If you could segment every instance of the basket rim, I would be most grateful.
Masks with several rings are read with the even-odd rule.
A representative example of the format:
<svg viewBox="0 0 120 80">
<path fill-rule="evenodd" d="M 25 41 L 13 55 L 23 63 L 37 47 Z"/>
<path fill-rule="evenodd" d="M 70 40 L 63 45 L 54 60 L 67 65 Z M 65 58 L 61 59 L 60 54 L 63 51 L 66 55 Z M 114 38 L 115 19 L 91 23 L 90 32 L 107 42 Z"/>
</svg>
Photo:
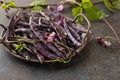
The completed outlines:
<svg viewBox="0 0 120 80">
<path fill-rule="evenodd" d="M 14 50 L 10 50 L 3 44 L 4 49 L 13 56 L 19 59 L 30 62 L 40 63 L 40 61 L 36 59 L 33 59 L 27 60 L 23 57 L 17 54 Z M 79 53 L 83 50 L 87 43 L 88 39 L 89 38 L 86 38 L 81 47 L 76 50 L 80 49 L 79 50 Z M 42 63 L 49 63 L 56 62 L 58 61 L 52 60 L 46 60 Z M 76 55 L 78 54 L 74 54 L 73 56 L 72 54 L 72 57 Z M 13 53 L 13 51 L 14 51 L 14 52 Z"/>
</svg>

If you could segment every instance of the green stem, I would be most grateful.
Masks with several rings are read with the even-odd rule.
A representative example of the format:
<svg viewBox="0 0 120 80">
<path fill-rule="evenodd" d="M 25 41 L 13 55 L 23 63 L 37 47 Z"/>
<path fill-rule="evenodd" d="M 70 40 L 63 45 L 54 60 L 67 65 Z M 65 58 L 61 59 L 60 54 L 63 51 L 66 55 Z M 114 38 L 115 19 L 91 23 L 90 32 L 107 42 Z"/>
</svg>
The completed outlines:
<svg viewBox="0 0 120 80">
<path fill-rule="evenodd" d="M 108 19 L 103 18 L 104 21 L 112 31 L 114 34 L 119 44 L 120 44 L 120 39 L 117 33 L 113 27 L 107 20 Z"/>
<path fill-rule="evenodd" d="M 92 3 L 95 4 L 93 5 L 99 4 L 104 2 L 104 0 L 100 0 Z"/>
<path fill-rule="evenodd" d="M 14 7 L 10 7 L 13 8 L 19 8 L 26 9 L 30 9 L 34 7 L 35 6 L 18 6 Z M 43 7 L 44 7 L 44 8 L 48 6 L 57 6 L 59 4 L 46 4 L 42 5 L 37 5 Z"/>
</svg>

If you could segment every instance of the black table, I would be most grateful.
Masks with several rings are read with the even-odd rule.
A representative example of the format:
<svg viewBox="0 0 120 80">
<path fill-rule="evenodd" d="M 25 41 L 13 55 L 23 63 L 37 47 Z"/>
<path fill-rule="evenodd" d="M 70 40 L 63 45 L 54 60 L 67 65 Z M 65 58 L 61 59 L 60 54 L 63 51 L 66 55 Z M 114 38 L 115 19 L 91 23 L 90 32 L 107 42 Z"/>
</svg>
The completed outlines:
<svg viewBox="0 0 120 80">
<path fill-rule="evenodd" d="M 2 46 L 1 44 L 0 47 L 0 80 L 120 80 L 120 46 L 117 42 L 113 41 L 112 42 L 112 46 L 109 48 L 104 48 L 104 47 L 97 44 L 96 44 L 95 40 L 91 40 L 90 42 L 89 40 L 84 50 L 80 53 L 82 54 L 77 56 L 68 64 L 46 64 L 40 65 L 42 64 L 37 64 L 25 62 L 15 58 L 7 53 Z M 92 30 L 96 37 L 97 36 L 104 36 L 108 35 L 110 36 L 114 36 L 112 32 L 103 21 L 95 22 L 96 21 L 92 22 Z M 117 32 L 118 32 L 120 38 L 120 11 L 116 11 L 114 14 L 110 14 L 110 17 L 106 19 L 110 20 L 109 21 L 114 27 Z M 5 16 L 5 14 L 3 10 L 1 10 L 0 13 L 0 23 L 6 24 L 8 21 L 8 20 Z M 20 5 L 24 6 L 29 4 L 29 3 L 34 0 L 15 0 L 18 5 Z M 60 1 L 61 0 L 50 0 L 47 2 L 52 3 L 56 3 Z M 67 13 L 69 10 L 66 9 L 65 13 Z M 67 14 L 70 16 L 71 16 L 71 14 Z M 97 6 L 100 7 L 101 7 L 101 5 Z M 0 30 L 1 32 L 1 27 Z M 104 7 L 103 5 L 102 7 Z"/>
</svg>

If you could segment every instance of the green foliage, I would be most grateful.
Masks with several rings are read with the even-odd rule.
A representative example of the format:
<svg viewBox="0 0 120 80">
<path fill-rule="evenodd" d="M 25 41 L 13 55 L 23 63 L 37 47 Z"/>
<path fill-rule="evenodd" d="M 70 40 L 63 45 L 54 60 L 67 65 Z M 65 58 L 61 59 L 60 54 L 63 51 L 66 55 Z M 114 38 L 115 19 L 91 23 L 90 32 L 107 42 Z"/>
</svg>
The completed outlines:
<svg viewBox="0 0 120 80">
<path fill-rule="evenodd" d="M 75 17 L 79 14 L 82 14 L 82 8 L 80 7 L 76 7 L 72 9 L 72 13 L 73 17 Z M 79 17 L 77 20 L 77 22 L 81 23 L 82 21 L 82 17 Z"/>
<path fill-rule="evenodd" d="M 108 15 L 101 11 L 97 8 L 93 6 L 89 8 L 85 8 L 86 13 L 88 18 L 92 20 L 97 20 L 105 18 L 103 17 L 108 17 Z"/>
<path fill-rule="evenodd" d="M 8 3 L 9 8 L 10 7 L 14 7 L 12 8 L 16 7 L 16 5 L 14 1 L 12 1 Z"/>
<path fill-rule="evenodd" d="M 16 46 L 15 50 L 18 50 L 16 51 L 20 52 L 24 49 L 23 48 L 27 46 L 25 43 L 18 43 Z"/>
<path fill-rule="evenodd" d="M 88 8 L 93 7 L 93 5 L 91 1 L 89 0 L 82 0 L 82 4 L 84 9 Z"/>
<path fill-rule="evenodd" d="M 115 9 L 120 9 L 120 0 L 111 0 L 113 5 Z"/>
<path fill-rule="evenodd" d="M 120 0 L 104 0 L 104 3 L 108 10 L 112 12 L 113 12 L 117 9 L 120 9 Z"/>
<path fill-rule="evenodd" d="M 97 20 L 101 19 L 105 17 L 108 17 L 108 15 L 103 12 L 93 5 L 91 1 L 89 0 L 82 0 L 83 9 L 84 9 L 86 13 L 88 18 L 92 20 Z"/>
<path fill-rule="evenodd" d="M 35 1 L 30 4 L 29 6 L 34 6 L 33 9 L 33 10 L 38 11 L 42 11 L 44 8 L 39 5 L 43 5 L 48 3 L 47 2 L 46 0 L 38 0 L 40 1 Z"/>
<path fill-rule="evenodd" d="M 112 4 L 110 0 L 104 0 L 104 3 L 108 10 L 112 12 L 114 12 L 115 9 Z"/>
<path fill-rule="evenodd" d="M 4 3 L 0 6 L 5 9 L 9 8 L 9 5 L 8 5 Z"/>
<path fill-rule="evenodd" d="M 12 0 L 12 1 L 1 4 L 1 7 L 4 9 L 8 9 L 10 7 L 15 8 L 16 6 L 15 2 Z"/>
<path fill-rule="evenodd" d="M 72 9 L 73 18 L 74 17 L 79 14 L 82 14 L 82 10 L 85 10 L 87 17 L 91 20 L 99 20 L 105 17 L 107 17 L 109 16 L 105 13 L 101 11 L 101 10 L 94 6 L 92 2 L 90 1 L 92 0 L 82 0 L 82 3 L 77 2 L 75 4 L 78 6 Z M 81 16 L 80 19 L 79 17 L 77 21 L 79 22 L 83 21 L 82 20 Z M 82 7 L 81 5 L 82 4 Z"/>
</svg>

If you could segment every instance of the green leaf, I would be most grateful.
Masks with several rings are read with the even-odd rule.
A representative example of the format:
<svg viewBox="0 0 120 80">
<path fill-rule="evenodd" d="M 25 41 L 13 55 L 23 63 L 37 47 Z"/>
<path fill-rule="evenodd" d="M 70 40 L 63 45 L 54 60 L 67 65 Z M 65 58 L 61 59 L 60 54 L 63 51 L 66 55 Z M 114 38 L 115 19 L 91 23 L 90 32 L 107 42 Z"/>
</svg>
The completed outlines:
<svg viewBox="0 0 120 80">
<path fill-rule="evenodd" d="M 101 19 L 105 17 L 108 17 L 108 15 L 101 11 L 97 8 L 93 6 L 94 7 L 86 8 L 85 9 L 86 13 L 88 18 L 92 20 L 97 20 Z"/>
<path fill-rule="evenodd" d="M 120 9 L 120 0 L 111 0 L 114 8 L 116 9 Z"/>
<path fill-rule="evenodd" d="M 20 52 L 24 49 L 23 48 L 27 46 L 25 43 L 20 44 L 22 43 L 18 43 L 15 48 L 15 50 L 18 50 L 16 51 Z"/>
<path fill-rule="evenodd" d="M 97 7 L 93 6 L 92 2 L 90 1 L 92 0 L 82 0 L 83 9 L 84 9 L 86 13 L 88 18 L 92 20 L 97 20 L 101 19 L 105 17 L 108 17 L 108 15 L 98 9 Z"/>
<path fill-rule="evenodd" d="M 43 9 L 43 8 L 39 6 L 35 6 L 34 8 L 33 6 L 33 10 L 38 11 L 42 11 Z"/>
<path fill-rule="evenodd" d="M 1 7 L 5 9 L 9 8 L 9 5 L 7 5 L 4 3 L 0 6 L 3 6 Z"/>
<path fill-rule="evenodd" d="M 14 1 L 12 0 L 12 1 L 1 4 L 1 7 L 5 9 L 8 9 L 10 7 L 14 7 L 12 8 L 16 7 L 16 5 Z"/>
<path fill-rule="evenodd" d="M 112 12 L 114 12 L 115 9 L 112 4 L 110 0 L 104 0 L 104 3 L 108 10 Z"/>
<path fill-rule="evenodd" d="M 12 2 L 9 2 L 8 6 L 13 7 L 13 8 L 17 6 L 16 5 L 14 1 L 10 1 Z"/>
<path fill-rule="evenodd" d="M 106 7 L 107 7 L 109 11 L 113 12 L 117 9 L 120 9 L 120 0 L 104 0 L 104 3 Z"/>
<path fill-rule="evenodd" d="M 44 9 L 44 8 L 39 5 L 43 5 L 48 3 L 47 2 L 46 0 L 39 0 L 41 1 L 36 1 L 32 2 L 29 6 L 34 6 L 33 9 L 33 10 L 40 11 Z"/>
<path fill-rule="evenodd" d="M 82 14 L 82 8 L 80 7 L 76 7 L 72 9 L 72 13 L 73 17 L 75 17 L 79 14 Z M 82 17 L 79 17 L 77 20 L 77 22 L 81 23 L 82 21 Z"/>
<path fill-rule="evenodd" d="M 40 1 L 35 1 L 30 4 L 29 6 L 35 6 L 47 4 L 47 1 L 45 0 L 38 0 Z"/>
<path fill-rule="evenodd" d="M 83 9 L 84 8 L 88 8 L 93 7 L 93 5 L 91 1 L 89 0 L 82 0 Z"/>
</svg>

